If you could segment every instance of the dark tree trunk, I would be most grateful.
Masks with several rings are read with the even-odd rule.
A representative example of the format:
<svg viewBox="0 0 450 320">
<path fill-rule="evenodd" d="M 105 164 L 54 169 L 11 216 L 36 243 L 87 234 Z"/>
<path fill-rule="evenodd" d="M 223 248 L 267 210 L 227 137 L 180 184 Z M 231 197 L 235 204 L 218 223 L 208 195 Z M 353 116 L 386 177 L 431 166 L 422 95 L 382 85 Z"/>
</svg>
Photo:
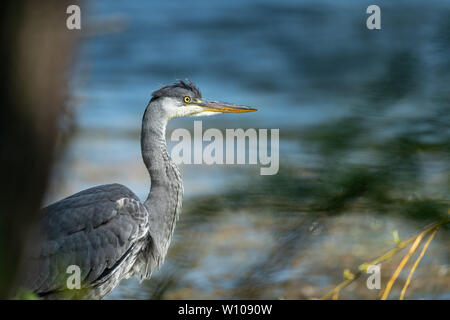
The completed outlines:
<svg viewBox="0 0 450 320">
<path fill-rule="evenodd" d="M 21 258 L 24 253 L 29 235 L 36 220 L 47 186 L 57 144 L 61 139 L 58 128 L 58 120 L 65 107 L 68 69 L 71 63 L 73 44 L 80 31 L 66 29 L 66 9 L 71 4 L 77 4 L 78 1 L 54 0 L 41 1 L 31 0 L 0 1 L 0 21 L 1 101 L 0 134 L 1 178 L 0 201 L 1 205 L 0 224 L 0 298 L 10 297 L 21 269 Z"/>
</svg>

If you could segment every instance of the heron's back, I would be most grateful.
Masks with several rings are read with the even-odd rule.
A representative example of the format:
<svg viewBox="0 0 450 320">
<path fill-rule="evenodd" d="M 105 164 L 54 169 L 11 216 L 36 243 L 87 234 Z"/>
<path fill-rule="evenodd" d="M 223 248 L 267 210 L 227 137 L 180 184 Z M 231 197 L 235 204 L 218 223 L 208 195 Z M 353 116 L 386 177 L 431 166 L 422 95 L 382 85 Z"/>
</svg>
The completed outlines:
<svg viewBox="0 0 450 320">
<path fill-rule="evenodd" d="M 95 187 L 82 191 L 55 203 L 43 209 L 41 222 L 38 229 L 39 241 L 33 244 L 26 266 L 28 269 L 22 286 L 44 297 L 61 297 L 65 298 L 78 297 L 102 298 L 112 290 L 122 278 L 131 275 L 134 264 L 140 251 L 144 250 L 148 239 L 148 213 L 145 207 L 134 193 L 124 186 L 117 184 L 109 184 Z M 73 277 L 79 269 L 80 273 L 81 290 L 73 290 L 67 287 L 67 282 L 74 284 Z"/>
</svg>

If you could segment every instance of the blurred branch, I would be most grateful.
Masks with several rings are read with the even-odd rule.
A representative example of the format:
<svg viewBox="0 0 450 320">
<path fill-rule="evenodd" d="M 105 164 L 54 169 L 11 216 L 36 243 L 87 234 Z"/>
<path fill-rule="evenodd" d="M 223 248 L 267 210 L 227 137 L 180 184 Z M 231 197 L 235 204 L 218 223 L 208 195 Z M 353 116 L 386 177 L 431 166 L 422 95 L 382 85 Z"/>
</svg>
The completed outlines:
<svg viewBox="0 0 450 320">
<path fill-rule="evenodd" d="M 433 224 L 429 227 L 419 234 L 404 241 L 399 242 L 396 247 L 370 262 L 363 263 L 358 268 L 358 272 L 354 273 L 344 272 L 345 280 L 324 295 L 319 299 L 324 300 L 337 297 L 340 291 L 356 280 L 365 272 L 370 265 L 375 265 L 389 260 L 396 254 L 412 243 L 414 243 L 411 248 L 407 256 L 405 256 L 388 284 L 388 285 L 383 294 L 383 298 L 386 298 L 389 293 L 390 289 L 398 274 L 406 263 L 410 256 L 414 253 L 423 237 L 431 233 L 431 235 L 424 248 L 423 252 L 414 266 L 410 274 L 411 276 L 419 262 L 421 257 L 424 253 L 434 235 L 440 227 L 450 223 L 450 210 L 449 213 L 441 222 Z M 404 290 L 406 290 L 407 285 L 405 285 Z"/>
<path fill-rule="evenodd" d="M 409 285 L 413 274 L 421 260 L 425 253 L 430 243 L 434 237 L 438 230 L 438 228 L 436 228 L 432 234 L 431 234 L 423 248 L 419 256 L 411 269 L 406 282 L 401 292 L 400 298 L 398 299 L 403 300 L 406 290 Z"/>
<path fill-rule="evenodd" d="M 420 233 L 416 238 L 414 242 L 411 246 L 409 252 L 403 258 L 390 279 L 387 284 L 385 289 L 381 296 L 381 300 L 386 300 L 388 296 L 395 281 L 400 273 L 401 272 L 411 256 L 413 255 L 420 244 L 424 236 L 424 233 Z"/>
</svg>

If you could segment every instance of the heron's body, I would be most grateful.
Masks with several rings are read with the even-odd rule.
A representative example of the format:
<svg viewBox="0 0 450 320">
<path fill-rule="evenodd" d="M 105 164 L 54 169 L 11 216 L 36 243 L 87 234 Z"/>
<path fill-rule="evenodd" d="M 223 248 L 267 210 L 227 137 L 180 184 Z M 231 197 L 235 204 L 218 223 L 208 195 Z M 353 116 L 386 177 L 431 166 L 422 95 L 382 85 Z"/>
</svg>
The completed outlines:
<svg viewBox="0 0 450 320">
<path fill-rule="evenodd" d="M 181 82 L 173 85 L 164 87 L 155 92 L 144 114 L 142 125 L 141 140 L 142 156 L 150 176 L 151 188 L 147 199 L 143 202 L 128 188 L 119 184 L 111 184 L 94 187 L 80 192 L 42 209 L 42 218 L 39 228 L 39 234 L 27 263 L 29 269 L 23 281 L 23 287 L 31 290 L 44 298 L 76 298 L 101 299 L 110 293 L 122 279 L 136 276 L 143 280 L 149 278 L 152 272 L 163 264 L 181 208 L 183 190 L 181 177 L 178 168 L 171 160 L 166 149 L 165 132 L 167 122 L 174 117 L 190 115 L 208 115 L 212 112 L 233 112 L 224 110 L 235 108 L 235 112 L 255 111 L 253 109 L 221 103 L 219 111 L 210 111 L 219 108 L 219 103 L 209 102 L 207 106 L 200 100 L 201 94 L 197 87 L 191 83 Z M 80 290 L 74 289 L 67 284 L 74 272 L 69 266 L 79 267 L 81 284 Z M 184 103 L 179 103 L 179 97 L 185 98 Z"/>
</svg>

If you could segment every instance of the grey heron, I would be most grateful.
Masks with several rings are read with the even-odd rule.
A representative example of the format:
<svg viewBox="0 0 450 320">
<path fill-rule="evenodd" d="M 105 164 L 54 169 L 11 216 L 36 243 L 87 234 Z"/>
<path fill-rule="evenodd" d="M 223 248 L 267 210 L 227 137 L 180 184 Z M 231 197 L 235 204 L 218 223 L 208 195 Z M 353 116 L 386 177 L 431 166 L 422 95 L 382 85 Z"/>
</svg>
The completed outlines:
<svg viewBox="0 0 450 320">
<path fill-rule="evenodd" d="M 251 112 L 257 110 L 249 107 L 203 99 L 200 90 L 188 80 L 165 86 L 154 92 L 143 116 L 141 134 L 141 147 L 143 160 L 150 176 L 151 187 L 147 199 L 143 202 L 128 188 L 119 184 L 110 184 L 93 187 L 70 196 L 43 209 L 38 231 L 40 238 L 30 252 L 30 256 L 26 263 L 29 268 L 24 278 L 22 287 L 34 292 L 43 298 L 52 299 L 63 298 L 102 299 L 114 289 L 122 279 L 135 276 L 142 280 L 147 278 L 163 264 L 181 209 L 183 189 L 180 173 L 176 165 L 171 161 L 166 148 L 165 132 L 168 121 L 178 117 L 212 115 L 222 113 Z M 67 280 L 70 275 L 67 271 L 70 266 L 79 267 L 80 289 L 67 288 Z"/>
</svg>

